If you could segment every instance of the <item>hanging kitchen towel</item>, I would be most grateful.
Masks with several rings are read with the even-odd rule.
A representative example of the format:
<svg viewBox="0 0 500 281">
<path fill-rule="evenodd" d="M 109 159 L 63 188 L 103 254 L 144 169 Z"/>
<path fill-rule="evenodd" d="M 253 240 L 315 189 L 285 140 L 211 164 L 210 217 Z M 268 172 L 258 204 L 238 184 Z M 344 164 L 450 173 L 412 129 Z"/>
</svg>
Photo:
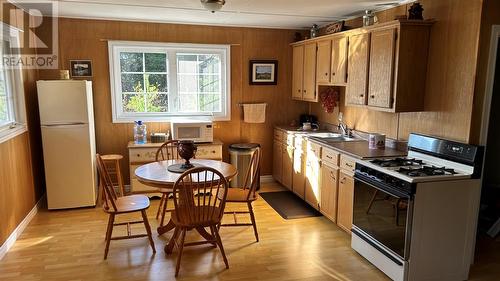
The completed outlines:
<svg viewBox="0 0 500 281">
<path fill-rule="evenodd" d="M 249 123 L 264 123 L 265 121 L 266 103 L 256 103 L 254 104 L 243 104 L 243 106 L 244 122 Z"/>
</svg>

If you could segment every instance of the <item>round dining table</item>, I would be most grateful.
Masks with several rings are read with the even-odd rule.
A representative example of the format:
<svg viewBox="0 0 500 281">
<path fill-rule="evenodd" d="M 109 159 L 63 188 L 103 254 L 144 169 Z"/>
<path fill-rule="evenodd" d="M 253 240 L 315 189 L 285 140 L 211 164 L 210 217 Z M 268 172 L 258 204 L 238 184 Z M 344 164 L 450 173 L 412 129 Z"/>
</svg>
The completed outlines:
<svg viewBox="0 0 500 281">
<path fill-rule="evenodd" d="M 174 184 L 182 173 L 169 172 L 168 167 L 174 164 L 184 163 L 185 160 L 179 159 L 181 160 L 167 160 L 145 164 L 139 167 L 135 170 L 135 174 L 139 182 L 146 185 L 157 188 L 160 192 L 167 193 L 172 193 Z M 196 166 L 204 166 L 216 169 L 225 177 L 228 182 L 238 173 L 236 167 L 228 163 L 222 161 L 203 159 L 190 159 L 190 162 Z M 166 225 L 161 225 L 156 229 L 160 236 L 176 227 L 171 218 Z M 206 232 L 204 228 L 199 228 L 195 229 L 207 240 L 213 240 L 212 235 Z M 167 245 L 168 249 L 174 245 Z"/>
</svg>

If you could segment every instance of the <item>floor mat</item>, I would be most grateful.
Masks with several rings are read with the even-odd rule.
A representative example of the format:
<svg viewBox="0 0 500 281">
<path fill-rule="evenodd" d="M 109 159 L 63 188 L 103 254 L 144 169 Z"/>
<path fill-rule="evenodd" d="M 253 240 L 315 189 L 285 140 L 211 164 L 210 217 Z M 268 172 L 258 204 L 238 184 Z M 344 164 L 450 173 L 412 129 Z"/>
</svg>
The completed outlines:
<svg viewBox="0 0 500 281">
<path fill-rule="evenodd" d="M 278 192 L 269 192 L 259 193 L 260 196 L 279 214 L 285 219 L 295 219 L 299 218 L 321 216 L 321 213 L 320 213 L 309 205 L 304 201 L 293 193 L 289 191 L 280 191 Z"/>
</svg>

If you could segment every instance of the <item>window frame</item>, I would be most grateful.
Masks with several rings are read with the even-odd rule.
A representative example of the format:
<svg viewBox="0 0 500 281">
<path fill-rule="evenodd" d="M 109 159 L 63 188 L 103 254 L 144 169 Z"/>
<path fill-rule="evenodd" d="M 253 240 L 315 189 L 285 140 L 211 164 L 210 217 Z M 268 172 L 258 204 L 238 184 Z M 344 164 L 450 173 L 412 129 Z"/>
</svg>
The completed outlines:
<svg viewBox="0 0 500 281">
<path fill-rule="evenodd" d="M 5 81 L 5 87 L 7 92 L 7 102 L 10 112 L 9 114 L 12 120 L 0 124 L 0 144 L 15 137 L 27 131 L 25 102 L 24 95 L 25 96 L 22 69 L 19 67 L 10 67 L 2 66 L 0 69 L 3 73 Z M 20 43 L 20 30 L 5 23 L 0 22 L 2 30 L 0 41 L 0 48 L 3 48 L 3 42 L 8 41 L 12 51 L 15 47 L 19 51 Z M 7 55 L 13 57 L 13 56 L 21 58 L 21 56 L 17 51 Z M 2 52 L 3 56 L 7 54 Z"/>
<path fill-rule="evenodd" d="M 139 119 L 143 121 L 151 121 L 155 122 L 168 121 L 178 118 L 195 118 L 210 119 L 214 121 L 227 121 L 231 119 L 231 106 L 230 45 L 212 44 L 171 43 L 155 42 L 131 41 L 121 41 L 109 40 L 108 45 L 110 82 L 112 113 L 112 123 L 129 123 Z M 221 113 L 200 112 L 196 113 L 183 113 L 175 111 L 170 113 L 161 112 L 157 113 L 127 113 L 123 111 L 121 84 L 120 51 L 141 52 L 161 52 L 167 54 L 167 81 L 168 103 L 169 111 L 173 108 L 177 110 L 179 101 L 177 66 L 177 53 L 201 54 L 221 54 L 221 77 L 225 77 L 225 81 L 221 81 Z"/>
</svg>

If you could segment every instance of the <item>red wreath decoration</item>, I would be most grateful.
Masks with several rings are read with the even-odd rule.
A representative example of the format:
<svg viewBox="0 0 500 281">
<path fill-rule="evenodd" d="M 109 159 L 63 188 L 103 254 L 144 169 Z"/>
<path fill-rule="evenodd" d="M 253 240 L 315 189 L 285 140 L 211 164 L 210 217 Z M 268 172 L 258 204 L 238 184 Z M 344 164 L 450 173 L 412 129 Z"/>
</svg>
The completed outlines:
<svg viewBox="0 0 500 281">
<path fill-rule="evenodd" d="M 320 97 L 321 104 L 326 113 L 333 113 L 334 109 L 338 104 L 337 103 L 339 100 L 339 94 L 338 90 L 334 88 L 330 87 L 326 88 L 321 92 Z"/>
</svg>

